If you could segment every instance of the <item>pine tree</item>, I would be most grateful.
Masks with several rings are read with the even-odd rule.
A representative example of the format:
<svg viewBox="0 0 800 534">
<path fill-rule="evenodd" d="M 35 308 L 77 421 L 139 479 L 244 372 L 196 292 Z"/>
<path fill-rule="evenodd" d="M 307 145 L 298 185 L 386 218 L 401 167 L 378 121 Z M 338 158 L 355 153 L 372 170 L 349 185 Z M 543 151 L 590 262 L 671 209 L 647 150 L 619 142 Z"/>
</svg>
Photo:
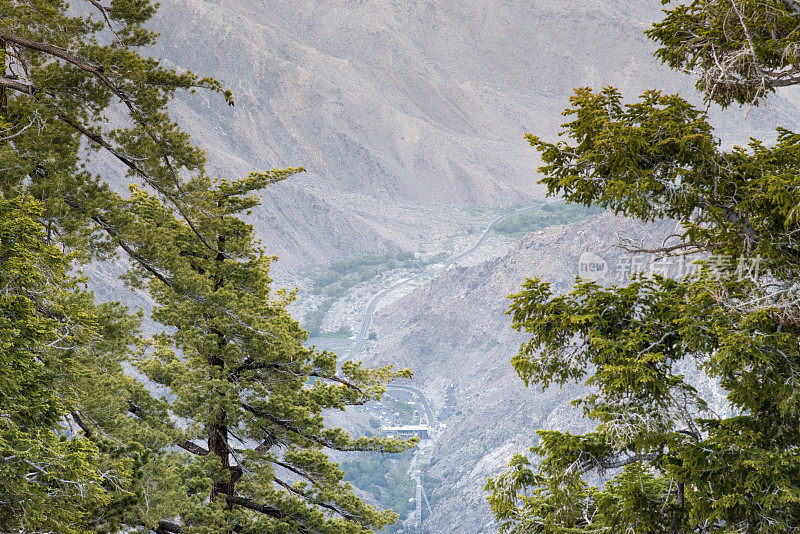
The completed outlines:
<svg viewBox="0 0 800 534">
<path fill-rule="evenodd" d="M 394 521 L 396 514 L 375 510 L 358 499 L 324 449 L 401 452 L 415 442 L 350 437 L 344 431 L 325 427 L 324 412 L 379 397 L 387 380 L 410 374 L 386 369 L 369 370 L 350 362 L 338 367 L 335 355 L 303 347 L 306 335 L 286 311 L 294 293 L 272 290 L 268 272 L 270 258 L 254 240 L 252 228 L 241 216 L 258 203 L 254 192 L 300 169 L 277 170 L 229 181 L 213 181 L 204 172 L 204 155 L 169 117 L 166 106 L 176 90 L 204 89 L 219 93 L 233 106 L 231 95 L 215 80 L 164 68 L 159 61 L 139 54 L 157 37 L 144 26 L 156 10 L 150 0 L 115 0 L 107 6 L 92 0 L 71 8 L 60 0 L 0 0 L 0 65 L 0 111 L 10 123 L 0 173 L 0 194 L 9 201 L 31 195 L 42 204 L 36 218 L 47 244 L 59 244 L 76 263 L 122 254 L 133 267 L 126 280 L 134 287 L 149 291 L 157 303 L 152 318 L 166 328 L 149 341 L 137 338 L 138 319 L 116 304 L 93 305 L 91 294 L 72 286 L 62 295 L 96 322 L 91 339 L 80 350 L 79 372 L 64 377 L 58 391 L 65 393 L 62 409 L 49 424 L 71 429 L 71 439 L 88 447 L 86 482 L 99 486 L 97 497 L 71 501 L 58 494 L 46 494 L 36 506 L 79 507 L 56 531 L 118 532 L 144 528 L 164 532 L 368 532 Z M 126 198 L 112 191 L 104 167 L 88 166 L 82 146 L 110 155 L 138 185 Z M 131 362 L 140 370 L 147 385 L 122 371 Z M 161 385 L 154 396 L 146 386 Z M 124 121 L 111 111 L 124 111 Z"/>
<path fill-rule="evenodd" d="M 565 131 L 570 140 L 552 144 L 532 135 L 527 138 L 542 155 L 543 184 L 570 202 L 602 207 L 646 221 L 667 217 L 679 220 L 684 230 L 679 239 L 651 252 L 662 255 L 686 255 L 698 261 L 699 272 L 682 278 L 639 277 L 623 288 L 578 280 L 570 294 L 554 295 L 548 283 L 534 277 L 514 296 L 510 311 L 514 327 L 531 335 L 511 362 L 524 382 L 541 386 L 584 381 L 592 392 L 574 402 L 597 427 L 583 435 L 541 430 L 531 456 L 516 455 L 505 472 L 486 483 L 491 506 L 503 532 L 795 532 L 800 530 L 800 316 L 797 279 L 800 269 L 798 230 L 800 136 L 781 128 L 774 146 L 753 139 L 746 148 L 722 149 L 704 113 L 679 97 L 652 90 L 628 105 L 613 87 L 595 92 L 587 88 L 576 90 Z M 656 54 L 672 67 L 694 71 L 707 98 L 724 106 L 734 103 L 756 103 L 776 87 L 797 83 L 800 70 L 795 34 L 800 12 L 794 1 L 737 2 L 704 0 L 674 7 L 647 33 L 663 45 Z M 715 412 L 697 390 L 691 375 L 699 373 L 723 389 L 728 406 Z M 590 485 L 600 474 L 610 479 L 603 486 Z"/>
<path fill-rule="evenodd" d="M 37 212 L 34 202 L 20 198 L 9 201 L 0 198 L 0 282 L 4 290 L 0 296 L 0 385 L 3 394 L 0 400 L 0 479 L 0 529 L 7 532 L 19 529 L 26 531 L 55 529 L 73 533 L 73 526 L 80 523 L 82 502 L 105 498 L 96 460 L 97 450 L 90 441 L 83 439 L 61 439 L 57 423 L 64 414 L 64 408 L 54 387 L 59 375 L 75 372 L 70 352 L 73 345 L 80 344 L 88 325 L 80 320 L 67 325 L 58 319 L 71 313 L 54 298 L 70 284 L 65 272 L 67 261 L 58 249 L 44 242 L 42 229 L 35 219 Z M 60 497 L 54 502 L 49 502 L 52 494 Z"/>
<path fill-rule="evenodd" d="M 339 410 L 380 396 L 387 381 L 410 374 L 389 369 L 367 370 L 350 361 L 337 370 L 336 355 L 303 347 L 307 335 L 285 310 L 295 296 L 283 290 L 272 292 L 268 271 L 271 258 L 254 241 L 252 227 L 238 216 L 258 204 L 252 192 L 292 175 L 296 168 L 251 174 L 242 180 L 212 182 L 205 179 L 187 185 L 197 229 L 217 248 L 212 252 L 183 221 L 154 196 L 137 188 L 115 213 L 108 214 L 107 224 L 126 228 L 120 243 L 138 263 L 132 282 L 146 282 L 157 304 L 152 317 L 173 331 L 156 336 L 153 349 L 143 354 L 136 367 L 172 393 L 171 410 L 186 428 L 186 440 L 179 445 L 191 454 L 183 468 L 187 499 L 175 511 L 182 525 L 163 520 L 158 526 L 160 532 L 368 532 L 394 522 L 397 514 L 377 511 L 356 498 L 338 466 L 330 461 L 323 450 L 401 452 L 414 442 L 361 437 L 354 439 L 341 430 L 324 427 L 324 410 Z"/>
<path fill-rule="evenodd" d="M 0 344 L 0 480 L 0 528 L 4 531 L 106 532 L 118 530 L 130 521 L 141 523 L 142 515 L 136 507 L 148 486 L 157 487 L 164 476 L 156 473 L 150 457 L 155 450 L 163 453 L 172 440 L 161 422 L 166 412 L 139 382 L 124 373 L 123 364 L 128 360 L 130 347 L 136 343 L 140 320 L 117 303 L 95 304 L 92 293 L 84 290 L 86 280 L 71 276 L 74 254 L 66 254 L 54 245 L 44 206 L 29 196 L 10 193 L 11 198 L 0 197 Z M 17 138 L 21 131 L 0 118 L 0 161 L 14 161 L 14 145 L 7 140 Z M 140 406 L 137 416 L 130 412 L 131 404 Z M 148 420 L 155 423 L 146 428 L 141 424 Z"/>
<path fill-rule="evenodd" d="M 116 304 L 94 306 L 90 295 L 77 289 L 79 280 L 68 275 L 69 258 L 47 241 L 40 219 L 43 207 L 29 197 L 20 196 L 8 201 L 0 197 L 0 334 L 0 474 L 0 529 L 5 532 L 100 532 L 118 527 L 128 506 L 142 490 L 140 470 L 146 455 L 141 443 L 124 441 L 126 420 L 107 421 L 99 428 L 114 429 L 115 440 L 101 435 L 85 436 L 71 418 L 96 422 L 100 417 L 113 417 L 125 412 L 115 407 L 114 395 L 127 394 L 134 399 L 142 387 L 121 373 L 114 345 L 128 341 L 138 319 L 126 316 Z M 110 342 L 103 340 L 111 316 L 130 331 Z"/>
</svg>

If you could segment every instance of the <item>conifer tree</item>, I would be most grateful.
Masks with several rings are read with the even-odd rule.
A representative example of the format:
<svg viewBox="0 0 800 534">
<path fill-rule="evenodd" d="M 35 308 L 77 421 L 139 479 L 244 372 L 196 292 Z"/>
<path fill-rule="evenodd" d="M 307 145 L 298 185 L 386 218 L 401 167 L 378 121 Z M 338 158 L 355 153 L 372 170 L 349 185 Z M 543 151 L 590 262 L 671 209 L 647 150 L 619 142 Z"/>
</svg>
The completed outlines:
<svg viewBox="0 0 800 534">
<path fill-rule="evenodd" d="M 574 402 L 597 427 L 582 435 L 541 429 L 531 456 L 515 455 L 506 471 L 487 482 L 490 503 L 503 532 L 797 532 L 800 528 L 800 340 L 798 208 L 800 201 L 800 135 L 780 128 L 773 146 L 753 139 L 747 147 L 723 150 L 704 113 L 678 96 L 649 91 L 638 102 L 625 104 L 617 89 L 577 89 L 564 132 L 570 140 L 551 143 L 532 135 L 527 138 L 543 157 L 542 183 L 568 201 L 606 208 L 647 222 L 666 217 L 679 220 L 684 230 L 678 239 L 650 252 L 633 247 L 633 252 L 688 256 L 698 261 L 699 272 L 681 278 L 639 277 L 623 288 L 578 280 L 570 294 L 555 295 L 547 282 L 533 277 L 512 300 L 513 327 L 531 335 L 511 362 L 525 383 L 540 386 L 584 381 L 592 392 Z M 800 15 L 796 1 L 700 1 L 673 6 L 648 34 L 662 45 L 656 54 L 672 67 L 693 71 L 707 99 L 720 104 L 757 103 L 775 88 L 796 83 L 800 67 L 795 38 Z M 723 389 L 727 405 L 714 411 L 697 389 L 697 373 Z"/>
<path fill-rule="evenodd" d="M 0 283 L 4 289 L 0 297 L 0 388 L 0 475 L 0 529 L 6 532 L 57 530 L 72 533 L 74 525 L 79 525 L 83 501 L 104 500 L 96 448 L 91 441 L 79 438 L 70 440 L 60 439 L 57 422 L 64 414 L 64 407 L 54 387 L 61 375 L 75 372 L 70 351 L 86 334 L 87 324 L 80 320 L 65 324 L 58 319 L 72 314 L 57 298 L 69 283 L 65 273 L 66 259 L 57 248 L 45 243 L 42 229 L 35 219 L 36 209 L 32 201 L 20 197 L 12 201 L 0 200 Z"/>
<path fill-rule="evenodd" d="M 123 367 L 137 338 L 140 320 L 117 303 L 95 304 L 92 294 L 84 289 L 86 281 L 69 274 L 75 254 L 65 254 L 54 244 L 44 206 L 27 195 L 10 193 L 8 198 L 0 194 L 0 333 L 2 348 L 0 352 L 0 480 L 0 528 L 5 532 L 110 532 L 142 521 L 142 513 L 136 506 L 148 487 L 156 487 L 164 477 L 154 472 L 154 465 L 166 461 L 165 447 L 173 441 L 161 423 L 166 413 L 141 383 L 124 373 Z M 0 162 L 15 160 L 14 140 L 24 132 L 0 118 Z M 154 452 L 161 452 L 158 463 L 150 460 Z M 134 416 L 131 406 L 139 406 Z"/>
<path fill-rule="evenodd" d="M 176 90 L 204 89 L 219 93 L 233 106 L 231 95 L 215 80 L 164 68 L 158 60 L 139 55 L 157 37 L 144 26 L 156 10 L 150 0 L 115 0 L 109 4 L 88 0 L 71 7 L 61 0 L 0 0 L 0 111 L 11 124 L 0 170 L 0 193 L 5 200 L 34 196 L 42 206 L 35 216 L 47 244 L 58 244 L 77 262 L 122 254 L 133 267 L 127 278 L 133 287 L 150 291 L 157 304 L 152 318 L 166 328 L 149 341 L 136 337 L 138 320 L 116 304 L 93 305 L 91 295 L 72 286 L 64 294 L 83 316 L 94 318 L 94 329 L 80 351 L 79 371 L 65 377 L 58 391 L 67 393 L 57 417 L 47 424 L 87 447 L 86 487 L 97 488 L 97 496 L 75 501 L 59 494 L 47 494 L 36 505 L 56 510 L 76 505 L 76 513 L 54 529 L 61 531 L 119 532 L 144 529 L 165 532 L 368 532 L 395 520 L 396 514 L 376 511 L 356 497 L 324 449 L 400 452 L 414 442 L 358 438 L 325 426 L 323 413 L 379 397 L 387 380 L 410 374 L 387 369 L 369 370 L 350 362 L 338 367 L 335 355 L 303 347 L 306 335 L 285 310 L 294 294 L 271 289 L 268 271 L 270 256 L 254 241 L 252 228 L 241 216 L 257 204 L 256 191 L 300 169 L 275 170 L 236 180 L 212 181 L 204 172 L 204 155 L 169 117 L 166 106 Z M 87 165 L 83 148 L 108 154 L 137 184 L 126 197 L 113 192 L 102 167 Z M 133 362 L 148 385 L 125 374 L 122 366 Z M 162 386 L 155 396 L 148 391 L 154 384 Z"/>
<path fill-rule="evenodd" d="M 97 174 L 102 167 L 117 175 L 121 169 L 131 178 L 152 188 L 179 213 L 184 211 L 182 181 L 203 171 L 204 155 L 168 116 L 167 104 L 176 91 L 201 89 L 221 93 L 230 106 L 234 104 L 230 93 L 214 79 L 163 67 L 158 59 L 139 55 L 142 49 L 155 43 L 157 35 L 144 27 L 157 8 L 150 0 L 116 0 L 107 5 L 95 0 L 84 0 L 71 7 L 62 0 L 1 0 L 0 5 L 0 49 L 2 56 L 0 83 L 2 113 L 14 128 L 0 173 L 0 187 L 7 198 L 24 191 L 43 203 L 49 236 L 58 235 L 58 240 L 76 251 L 96 253 L 102 249 L 103 239 L 92 228 L 87 213 L 109 201 L 107 176 Z M 82 147 L 102 152 L 120 165 L 118 169 L 95 165 L 89 173 Z"/>
<path fill-rule="evenodd" d="M 47 241 L 40 219 L 42 206 L 29 197 L 21 196 L 8 200 L 0 197 L 0 341 L 0 480 L 0 529 L 4 532 L 100 532 L 119 529 L 130 506 L 141 495 L 146 481 L 141 481 L 141 468 L 147 459 L 146 445 L 152 446 L 119 404 L 148 396 L 140 384 L 123 374 L 120 364 L 139 321 L 115 304 L 94 305 L 91 295 L 78 289 L 79 280 L 68 275 L 69 258 Z M 78 425 L 93 425 L 97 430 L 85 436 Z M 127 439 L 134 433 L 140 440 Z M 103 339 L 113 333 L 114 339 Z"/>
<path fill-rule="evenodd" d="M 146 283 L 157 304 L 152 317 L 174 331 L 156 336 L 153 349 L 143 354 L 136 366 L 152 380 L 166 387 L 174 397 L 169 408 L 187 429 L 180 446 L 191 454 L 184 464 L 186 499 L 174 512 L 181 522 L 160 521 L 158 532 L 367 532 L 396 521 L 396 513 L 380 512 L 362 502 L 343 481 L 343 472 L 328 459 L 324 450 L 403 452 L 412 442 L 378 438 L 352 438 L 340 429 L 325 428 L 323 410 L 339 410 L 380 396 L 387 381 L 411 374 L 388 369 L 368 370 L 351 361 L 337 369 L 336 355 L 303 347 L 307 335 L 285 310 L 295 295 L 271 289 L 268 269 L 271 258 L 254 242 L 252 227 L 237 216 L 258 204 L 253 192 L 295 173 L 297 168 L 251 174 L 247 179 L 213 182 L 204 178 L 187 185 L 197 229 L 217 247 L 211 252 L 189 227 L 155 196 L 138 189 L 102 222 L 112 228 L 125 227 L 118 241 L 138 263 L 132 281 Z"/>
</svg>

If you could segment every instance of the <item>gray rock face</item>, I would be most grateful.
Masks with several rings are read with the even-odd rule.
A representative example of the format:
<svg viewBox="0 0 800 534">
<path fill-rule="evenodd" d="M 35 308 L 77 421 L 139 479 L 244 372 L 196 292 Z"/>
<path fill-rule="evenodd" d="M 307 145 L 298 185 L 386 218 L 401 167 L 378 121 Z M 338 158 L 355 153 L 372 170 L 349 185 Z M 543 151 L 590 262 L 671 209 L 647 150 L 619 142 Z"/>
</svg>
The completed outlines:
<svg viewBox="0 0 800 534">
<path fill-rule="evenodd" d="M 405 297 L 378 311 L 373 319 L 378 341 L 370 354 L 369 363 L 390 363 L 415 370 L 415 386 L 424 391 L 436 414 L 444 406 L 447 387 L 452 382 L 456 387 L 457 413 L 449 419 L 430 456 L 432 466 L 428 474 L 436 480 L 428 489 L 436 503 L 432 516 L 426 521 L 426 531 L 475 533 L 484 527 L 493 532 L 491 515 L 482 489 L 488 477 L 497 473 L 516 452 L 526 453 L 533 442 L 536 429 L 586 431 L 587 425 L 568 403 L 582 392 L 579 386 L 553 387 L 542 392 L 536 385 L 526 389 L 509 362 L 526 336 L 511 330 L 506 296 L 517 292 L 526 278 L 536 276 L 551 282 L 554 291 L 562 292 L 570 290 L 578 273 L 579 257 L 586 251 L 596 252 L 614 267 L 623 254 L 616 247 L 619 234 L 650 246 L 675 230 L 675 223 L 670 220 L 648 226 L 606 213 L 572 225 L 549 228 L 525 237 L 503 257 L 470 267 L 451 268 Z"/>
<path fill-rule="evenodd" d="M 175 117 L 209 154 L 211 171 L 223 176 L 242 175 L 251 170 L 303 164 L 309 172 L 272 188 L 254 218 L 269 250 L 279 255 L 278 272 L 295 275 L 349 256 L 414 248 L 417 241 L 455 229 L 445 206 L 510 206 L 542 195 L 535 181 L 537 156 L 522 138 L 526 131 L 553 138 L 564 119 L 560 114 L 575 86 L 617 85 L 632 97 L 652 87 L 694 95 L 688 78 L 669 72 L 652 58 L 654 47 L 641 32 L 658 16 L 659 3 L 636 0 L 500 1 L 447 2 L 438 0 L 376 1 L 276 0 L 172 0 L 164 3 L 152 26 L 163 35 L 153 54 L 178 67 L 217 77 L 235 92 L 236 107 L 228 107 L 218 98 L 204 94 L 180 97 L 173 107 Z M 775 100 L 768 109 L 757 108 L 744 119 L 740 113 L 719 115 L 719 123 L 739 141 L 758 129 L 764 115 L 791 117 L 790 106 Z"/>
</svg>

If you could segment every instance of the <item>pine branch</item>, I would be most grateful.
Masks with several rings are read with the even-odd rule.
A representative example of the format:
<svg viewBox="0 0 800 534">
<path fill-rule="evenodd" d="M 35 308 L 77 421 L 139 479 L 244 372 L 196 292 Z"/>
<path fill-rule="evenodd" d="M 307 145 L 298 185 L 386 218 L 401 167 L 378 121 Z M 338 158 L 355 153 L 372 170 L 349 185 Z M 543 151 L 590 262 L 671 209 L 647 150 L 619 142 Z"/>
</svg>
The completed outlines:
<svg viewBox="0 0 800 534">
<path fill-rule="evenodd" d="M 632 456 L 623 456 L 612 459 L 594 459 L 596 466 L 606 470 L 615 469 L 639 462 L 651 461 L 656 459 L 662 454 L 659 452 L 652 452 L 654 453 L 636 454 Z"/>
<path fill-rule="evenodd" d="M 265 411 L 252 406 L 246 403 L 241 403 L 242 408 L 258 417 L 262 417 L 279 426 L 297 435 L 306 440 L 331 449 L 342 451 L 349 451 L 362 450 L 355 448 L 351 448 L 339 446 L 327 440 L 319 438 L 318 436 L 311 435 L 299 427 L 290 423 L 286 422 Z"/>
<path fill-rule="evenodd" d="M 187 441 L 180 442 L 175 445 L 193 454 L 201 456 L 206 456 L 210 453 L 208 450 L 190 441 L 186 440 Z"/>
<path fill-rule="evenodd" d="M 288 491 L 306 500 L 310 503 L 329 510 L 348 520 L 357 520 L 357 517 L 342 510 L 333 505 L 315 498 L 312 496 L 293 487 L 289 484 L 274 476 L 274 481 Z"/>
<path fill-rule="evenodd" d="M 10 33 L 0 35 L 0 39 L 11 42 L 26 48 L 39 51 L 61 59 L 96 77 L 128 108 L 131 117 L 146 133 L 151 140 L 157 145 L 163 144 L 162 140 L 155 134 L 147 123 L 139 118 L 136 103 L 116 84 L 104 73 L 104 67 L 90 63 L 62 48 L 48 43 L 42 43 L 21 37 Z M 217 248 L 213 247 L 197 228 L 182 206 L 182 204 L 160 184 L 129 159 L 115 149 L 97 133 L 93 133 L 65 114 L 59 111 L 59 118 L 108 151 L 146 181 L 150 185 L 171 202 L 206 248 L 216 253 L 221 254 Z M 0 82 L 0 85 L 11 88 L 30 95 L 35 94 L 35 88 L 31 85 L 21 84 L 3 77 L 4 82 Z M 182 193 L 179 175 L 168 155 L 164 154 L 161 158 L 172 176 L 176 190 Z"/>
<path fill-rule="evenodd" d="M 83 431 L 86 437 L 88 438 L 92 437 L 94 433 L 92 429 L 86 424 L 80 416 L 78 412 L 73 412 L 70 414 L 75 422 Z"/>
<path fill-rule="evenodd" d="M 706 206 L 720 209 L 723 213 L 728 221 L 739 228 L 743 235 L 750 241 L 755 244 L 757 244 L 761 241 L 761 237 L 757 233 L 747 218 L 732 208 L 717 201 L 708 201 L 701 199 Z"/>
<path fill-rule="evenodd" d="M 36 91 L 33 85 L 26 84 L 4 76 L 0 76 L 0 87 L 8 88 L 25 94 L 30 96 L 34 95 Z"/>
<path fill-rule="evenodd" d="M 280 509 L 266 504 L 260 504 L 246 498 L 234 495 L 226 495 L 226 503 L 233 505 L 237 505 L 250 510 L 278 519 L 289 519 Z M 311 534 L 313 531 L 309 529 L 306 525 L 300 524 L 299 527 L 299 532 L 303 534 Z M 297 519 L 291 518 L 291 520 L 300 522 Z"/>
</svg>

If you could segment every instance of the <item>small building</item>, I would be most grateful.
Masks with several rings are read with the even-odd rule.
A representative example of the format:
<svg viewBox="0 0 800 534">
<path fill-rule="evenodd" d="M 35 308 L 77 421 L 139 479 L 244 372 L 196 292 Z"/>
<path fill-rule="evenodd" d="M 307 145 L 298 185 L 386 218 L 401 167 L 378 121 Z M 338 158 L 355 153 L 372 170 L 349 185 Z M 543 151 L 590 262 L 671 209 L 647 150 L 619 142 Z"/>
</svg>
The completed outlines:
<svg viewBox="0 0 800 534">
<path fill-rule="evenodd" d="M 406 439 L 415 436 L 419 437 L 421 439 L 431 439 L 431 428 L 427 425 L 405 425 L 401 426 L 381 426 L 381 433 L 390 438 L 401 438 Z"/>
</svg>

